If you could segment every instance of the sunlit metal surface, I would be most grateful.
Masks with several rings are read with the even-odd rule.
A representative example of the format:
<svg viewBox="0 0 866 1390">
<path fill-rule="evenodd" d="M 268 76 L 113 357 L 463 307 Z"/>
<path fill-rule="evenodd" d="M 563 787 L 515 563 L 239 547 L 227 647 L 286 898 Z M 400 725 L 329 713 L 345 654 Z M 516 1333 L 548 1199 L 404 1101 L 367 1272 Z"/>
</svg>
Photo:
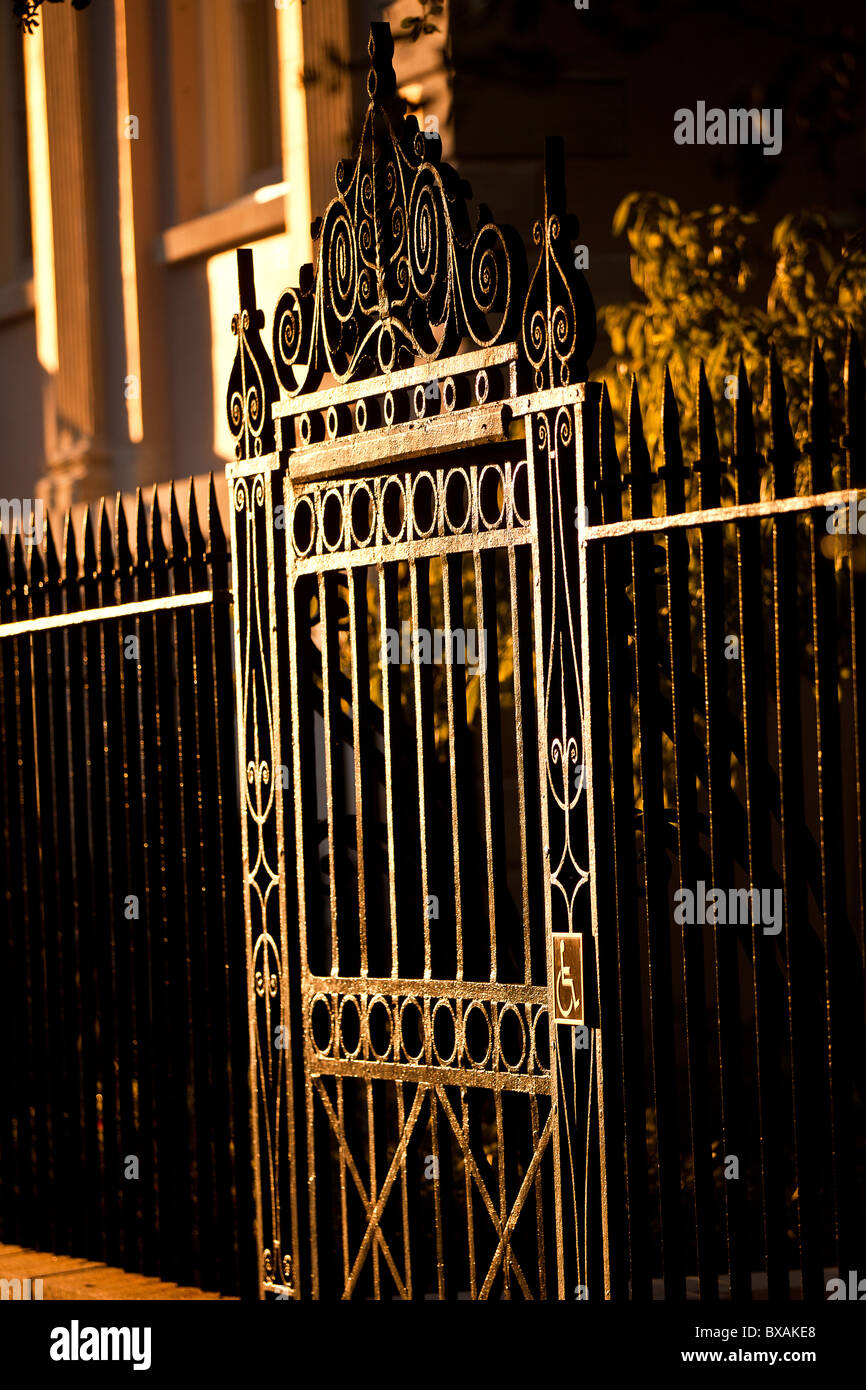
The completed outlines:
<svg viewBox="0 0 866 1390">
<path fill-rule="evenodd" d="M 247 923 L 263 1290 L 296 1296 L 562 1297 L 578 1233 L 563 1238 L 561 1129 L 556 1054 L 550 1038 L 552 921 L 576 931 L 575 895 L 587 879 L 582 790 L 572 781 L 581 741 L 576 617 L 570 610 L 561 536 L 572 533 L 577 406 L 596 317 L 582 278 L 570 271 L 556 149 L 548 151 L 548 204 L 538 230 L 539 262 L 530 281 L 519 237 L 484 215 L 472 232 L 459 179 L 440 159 L 441 149 L 394 110 L 390 33 L 378 24 L 371 37 L 370 103 L 355 164 L 337 167 L 337 193 L 320 224 L 319 260 L 275 306 L 273 368 L 263 351 L 249 259 L 240 257 L 239 350 L 227 401 L 240 462 L 229 470 L 234 501 L 241 763 L 246 785 Z M 388 635 L 405 625 L 484 639 L 486 659 L 472 674 L 459 665 L 391 664 L 383 655 Z"/>
<path fill-rule="evenodd" d="M 820 353 L 813 357 L 809 484 L 797 496 L 780 370 L 770 363 L 773 484 L 764 488 L 744 371 L 734 412 L 736 502 L 722 504 L 722 467 L 706 382 L 699 389 L 699 487 L 689 492 L 672 389 L 666 385 L 659 473 L 653 472 L 634 387 L 627 424 L 628 471 L 620 467 L 607 394 L 584 379 L 596 321 L 585 283 L 572 269 L 560 147 L 548 142 L 537 264 L 530 275 L 517 239 L 483 212 L 475 231 L 439 147 L 393 110 L 388 26 L 373 26 L 367 115 L 356 161 L 337 167 L 337 194 L 318 225 L 319 258 L 275 306 L 272 359 L 262 343 L 250 252 L 239 252 L 238 350 L 227 401 L 238 461 L 227 470 L 233 500 L 239 756 L 243 787 L 248 979 L 260 1291 L 282 1297 L 652 1297 L 654 1278 L 676 1299 L 696 1272 L 703 1296 L 751 1297 L 753 1272 L 782 1293 L 797 1262 L 814 1297 L 824 1264 L 861 1252 L 858 1080 L 862 1075 L 863 863 L 859 786 L 863 735 L 859 540 L 842 541 L 837 564 L 820 537 L 825 503 L 862 495 L 864 386 L 855 343 L 848 352 L 845 457 L 833 457 Z M 785 892 L 785 928 L 778 945 L 753 923 L 725 933 L 675 925 L 673 889 L 699 881 Z M 484 664 L 415 659 L 412 633 L 483 638 Z M 797 607 L 809 612 L 815 703 L 802 696 Z M 820 906 L 817 918 L 798 915 L 808 885 Z M 810 769 L 797 744 L 814 715 Z M 735 668 L 724 655 L 729 633 L 742 644 Z M 857 872 L 845 874 L 852 825 Z M 719 1176 L 735 1157 L 742 1179 Z"/>
<path fill-rule="evenodd" d="M 243 951 L 234 928 L 242 893 L 238 834 L 228 548 L 211 479 L 206 516 L 199 520 L 192 483 L 184 497 L 171 485 L 165 518 L 156 497 L 137 498 L 130 528 L 120 495 L 85 513 L 78 544 L 68 512 L 59 549 L 48 523 L 41 543 L 0 536 L 0 803 L 2 809 L 0 975 L 5 1065 L 0 1071 L 0 1226 L 4 1240 L 234 1294 L 250 1284 L 246 1233 L 250 1220 Z"/>
</svg>

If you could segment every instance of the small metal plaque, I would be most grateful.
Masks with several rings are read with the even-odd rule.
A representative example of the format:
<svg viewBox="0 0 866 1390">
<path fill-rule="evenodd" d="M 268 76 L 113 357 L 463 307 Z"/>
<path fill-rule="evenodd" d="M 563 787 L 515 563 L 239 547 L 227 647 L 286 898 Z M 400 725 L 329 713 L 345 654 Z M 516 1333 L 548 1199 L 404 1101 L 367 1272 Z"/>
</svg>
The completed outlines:
<svg viewBox="0 0 866 1390">
<path fill-rule="evenodd" d="M 585 1021 L 585 1006 L 583 984 L 583 939 L 581 934 L 575 933 L 558 934 L 553 933 L 555 985 L 554 989 L 555 1011 L 555 1024 L 582 1025 Z"/>
</svg>

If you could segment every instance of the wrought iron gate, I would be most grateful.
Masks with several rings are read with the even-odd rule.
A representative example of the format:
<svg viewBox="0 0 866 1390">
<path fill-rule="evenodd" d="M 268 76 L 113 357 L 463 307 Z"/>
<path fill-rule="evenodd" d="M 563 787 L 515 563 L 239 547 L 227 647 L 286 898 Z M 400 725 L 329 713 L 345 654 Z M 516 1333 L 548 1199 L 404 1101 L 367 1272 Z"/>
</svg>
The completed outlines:
<svg viewBox="0 0 866 1390">
<path fill-rule="evenodd" d="M 238 350 L 227 399 L 239 462 L 232 466 L 239 730 L 243 786 L 248 978 L 261 1291 L 283 1297 L 733 1297 L 822 1295 L 828 1268 L 856 1269 L 864 1257 L 863 858 L 862 561 L 856 529 L 827 551 L 826 510 L 856 508 L 863 492 L 864 373 L 853 337 L 845 366 L 845 436 L 832 442 L 829 381 L 816 349 L 800 470 L 778 363 L 767 365 L 771 472 L 763 472 L 746 372 L 737 377 L 730 499 L 705 379 L 698 394 L 698 484 L 689 483 L 671 384 L 665 388 L 660 471 L 653 473 L 634 384 L 627 428 L 628 472 L 620 470 L 610 400 L 585 377 L 596 316 L 569 246 L 578 229 L 565 213 L 561 148 L 548 142 L 537 262 L 530 276 L 517 235 L 482 211 L 473 230 L 461 180 L 441 159 L 440 141 L 395 112 L 390 31 L 379 24 L 371 36 L 370 102 L 355 163 L 337 166 L 335 196 L 317 227 L 318 261 L 276 305 L 271 356 L 261 342 L 250 251 L 239 252 Z M 749 909 L 739 920 L 677 917 L 675 904 L 707 889 Z M 769 933 L 754 906 L 764 893 L 783 898 Z"/>
<path fill-rule="evenodd" d="M 538 262 L 529 283 L 520 238 L 482 212 L 473 232 L 460 179 L 441 159 L 441 143 L 396 113 L 389 27 L 372 26 L 369 104 L 356 163 L 337 166 L 337 193 L 318 226 L 319 260 L 275 306 L 272 361 L 261 343 L 250 252 L 240 252 L 239 344 L 227 402 L 239 460 L 228 470 L 233 504 L 241 774 L 246 790 L 247 935 L 262 1291 L 285 1296 L 562 1297 L 601 1279 L 596 1183 L 591 1202 L 592 1052 L 571 1046 L 586 1009 L 580 973 L 591 928 L 575 596 L 576 452 L 595 309 L 581 276 L 572 269 L 558 145 L 549 144 Z"/>
</svg>

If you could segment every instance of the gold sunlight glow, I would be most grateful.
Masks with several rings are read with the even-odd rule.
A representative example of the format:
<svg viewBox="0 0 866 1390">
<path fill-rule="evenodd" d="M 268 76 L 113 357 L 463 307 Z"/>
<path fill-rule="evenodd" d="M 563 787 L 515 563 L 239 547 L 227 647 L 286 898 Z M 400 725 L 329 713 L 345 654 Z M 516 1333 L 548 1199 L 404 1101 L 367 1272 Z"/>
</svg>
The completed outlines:
<svg viewBox="0 0 866 1390">
<path fill-rule="evenodd" d="M 28 163 L 31 194 L 31 208 L 37 352 L 38 360 L 47 373 L 56 374 L 59 368 L 59 357 L 55 278 L 47 109 L 42 30 L 40 26 L 24 38 L 23 45 L 28 118 Z"/>
<path fill-rule="evenodd" d="M 126 375 L 136 377 L 138 391 L 125 392 L 129 439 L 138 444 L 143 438 L 142 390 L 134 217 L 132 167 L 132 141 L 118 128 L 118 217 L 125 344 L 126 348 Z M 117 114 L 119 126 L 123 125 L 129 110 L 129 92 L 126 43 L 125 0 L 115 0 L 115 27 L 117 54 Z"/>
</svg>

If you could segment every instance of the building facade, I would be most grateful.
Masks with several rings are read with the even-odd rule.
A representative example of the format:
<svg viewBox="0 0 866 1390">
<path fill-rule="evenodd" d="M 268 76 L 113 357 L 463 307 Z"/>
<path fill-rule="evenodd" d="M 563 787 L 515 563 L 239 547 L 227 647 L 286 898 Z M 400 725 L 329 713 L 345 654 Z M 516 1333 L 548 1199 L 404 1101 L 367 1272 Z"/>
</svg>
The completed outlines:
<svg viewBox="0 0 866 1390">
<path fill-rule="evenodd" d="M 229 325 L 238 300 L 234 247 L 253 244 L 261 303 L 267 310 L 312 253 L 310 223 L 332 196 L 334 164 L 349 148 L 359 100 L 357 61 L 364 59 L 369 23 L 390 7 L 396 32 L 409 6 L 330 0 L 100 0 L 79 13 L 66 4 L 44 6 L 35 32 L 22 35 L 9 13 L 0 22 L 2 105 L 0 237 L 0 488 L 7 496 L 40 497 L 52 513 L 112 493 L 223 469 L 233 450 L 225 416 L 225 389 L 234 353 Z M 418 105 L 424 72 L 441 70 L 441 31 L 398 46 L 401 74 Z"/>
<path fill-rule="evenodd" d="M 253 245 L 259 303 L 268 319 L 279 294 L 313 255 L 310 227 L 334 194 L 334 164 L 351 150 L 364 111 L 369 23 L 387 17 L 393 30 L 398 87 L 409 109 L 440 132 L 444 153 L 501 222 L 512 222 L 528 242 L 542 202 L 542 138 L 554 132 L 565 136 L 569 206 L 580 215 L 592 291 L 600 305 L 631 297 L 628 244 L 611 230 L 614 209 L 631 190 L 657 189 L 689 208 L 728 203 L 759 210 L 768 246 L 774 220 L 800 207 L 822 206 L 840 233 L 862 225 L 865 86 L 858 80 L 866 52 L 864 20 L 839 0 L 795 23 L 784 0 L 771 0 L 733 25 L 713 0 L 682 17 L 632 0 L 577 6 L 570 0 L 446 0 L 322 0 L 94 0 L 80 12 L 67 3 L 44 4 L 36 31 L 23 36 L 5 5 L 0 21 L 0 491 L 5 497 L 42 498 L 52 511 L 173 478 L 221 473 L 233 453 L 225 415 L 225 389 L 235 348 L 229 325 L 238 300 L 234 247 Z M 785 138 L 775 159 L 754 147 L 683 146 L 674 139 L 674 108 L 700 103 L 780 108 Z"/>
</svg>

